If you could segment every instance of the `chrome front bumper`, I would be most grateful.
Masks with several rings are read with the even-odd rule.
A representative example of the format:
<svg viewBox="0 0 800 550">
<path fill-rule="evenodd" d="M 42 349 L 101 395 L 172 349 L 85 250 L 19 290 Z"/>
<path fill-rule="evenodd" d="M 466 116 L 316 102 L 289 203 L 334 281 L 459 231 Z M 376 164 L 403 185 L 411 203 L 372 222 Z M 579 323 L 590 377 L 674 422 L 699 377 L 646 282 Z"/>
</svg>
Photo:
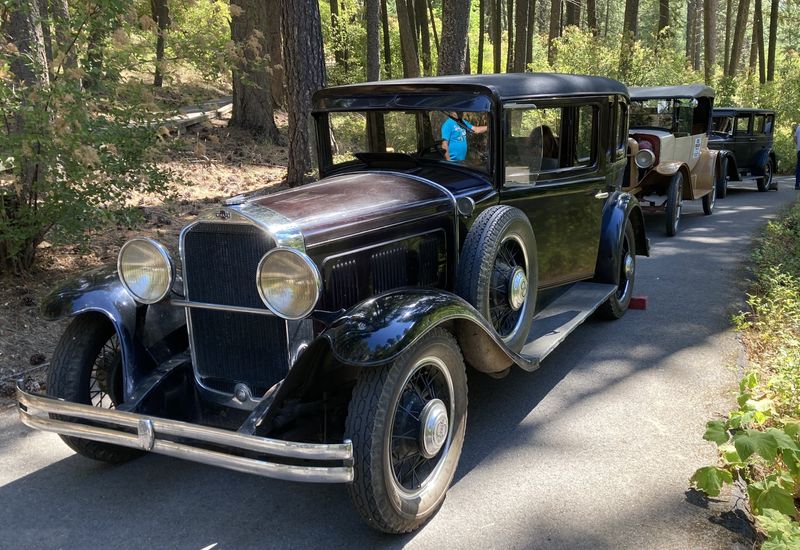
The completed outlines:
<svg viewBox="0 0 800 550">
<path fill-rule="evenodd" d="M 183 422 L 79 404 L 25 392 L 18 384 L 17 389 L 18 408 L 21 421 L 30 428 L 127 447 L 139 449 L 247 473 L 285 480 L 324 483 L 352 482 L 353 478 L 353 459 L 352 444 L 348 439 L 340 444 L 314 444 L 284 441 L 245 434 Z M 236 455 L 193 445 L 187 441 L 284 458 L 302 464 L 286 464 Z M 92 424 L 49 418 L 50 414 L 89 420 Z M 305 465 L 316 461 L 329 465 Z"/>
</svg>

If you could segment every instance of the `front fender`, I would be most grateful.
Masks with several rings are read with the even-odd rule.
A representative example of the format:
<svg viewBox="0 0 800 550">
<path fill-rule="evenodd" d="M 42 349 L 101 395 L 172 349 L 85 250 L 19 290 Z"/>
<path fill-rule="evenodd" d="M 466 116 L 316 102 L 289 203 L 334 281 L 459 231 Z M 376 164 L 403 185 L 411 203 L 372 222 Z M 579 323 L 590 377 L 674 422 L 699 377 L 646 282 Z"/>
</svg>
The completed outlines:
<svg viewBox="0 0 800 550">
<path fill-rule="evenodd" d="M 631 194 L 617 191 L 613 194 L 605 204 L 602 219 L 601 234 L 595 273 L 596 281 L 617 284 L 620 244 L 627 220 L 631 221 L 635 233 L 637 255 L 649 256 L 649 242 L 646 236 L 643 214 L 637 200 Z"/>
<path fill-rule="evenodd" d="M 118 337 L 122 358 L 124 378 L 124 393 L 126 399 L 132 395 L 136 382 L 163 358 L 177 350 L 161 351 L 160 346 L 168 336 L 178 333 L 178 347 L 183 346 L 185 329 L 185 316 L 182 309 L 166 305 L 145 306 L 137 304 L 119 280 L 116 269 L 111 266 L 106 266 L 85 273 L 68 281 L 44 298 L 40 311 L 44 317 L 51 320 L 93 313 L 103 315 L 113 326 Z"/>
<path fill-rule="evenodd" d="M 361 367 L 377 366 L 389 363 L 434 328 L 445 323 L 452 322 L 466 359 L 475 368 L 483 372 L 501 372 L 514 362 L 527 370 L 532 370 L 530 363 L 506 347 L 494 330 L 489 326 L 476 309 L 463 299 L 448 292 L 430 289 L 411 289 L 407 288 L 386 293 L 360 303 L 334 322 L 322 335 L 328 342 L 334 358 L 344 364 Z M 482 343 L 483 354 L 472 353 L 476 340 Z M 465 345 L 468 338 L 472 341 Z"/>
</svg>

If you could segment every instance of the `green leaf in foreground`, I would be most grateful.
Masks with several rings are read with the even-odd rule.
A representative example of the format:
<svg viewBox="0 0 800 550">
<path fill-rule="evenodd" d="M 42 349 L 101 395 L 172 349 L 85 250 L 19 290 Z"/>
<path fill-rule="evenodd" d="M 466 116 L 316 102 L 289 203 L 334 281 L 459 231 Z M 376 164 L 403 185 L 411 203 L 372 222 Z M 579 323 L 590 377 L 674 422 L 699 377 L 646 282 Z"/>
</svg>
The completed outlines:
<svg viewBox="0 0 800 550">
<path fill-rule="evenodd" d="M 703 436 L 703 439 L 715 442 L 718 446 L 728 442 L 729 436 L 724 422 L 720 420 L 715 420 L 707 422 L 706 426 L 706 430 Z"/>
<path fill-rule="evenodd" d="M 747 460 L 752 454 L 756 453 L 767 461 L 771 461 L 775 459 L 777 453 L 778 445 L 773 434 L 749 429 L 741 433 L 736 434 L 733 439 L 734 445 L 738 453 L 742 460 Z"/>
<path fill-rule="evenodd" d="M 796 512 L 794 501 L 792 494 L 775 481 L 769 480 L 762 481 L 764 482 L 753 483 L 748 486 L 748 493 L 753 511 L 757 514 L 769 509 L 775 510 L 792 517 Z"/>
<path fill-rule="evenodd" d="M 723 483 L 732 483 L 732 476 L 730 472 L 721 468 L 714 466 L 709 466 L 698 469 L 693 475 L 690 480 L 697 488 L 707 494 L 708 496 L 715 497 L 719 495 Z"/>
<path fill-rule="evenodd" d="M 800 547 L 800 527 L 785 515 L 774 509 L 765 509 L 761 515 L 756 516 L 759 525 L 767 534 L 767 539 L 762 546 L 762 550 L 780 550 Z"/>
</svg>

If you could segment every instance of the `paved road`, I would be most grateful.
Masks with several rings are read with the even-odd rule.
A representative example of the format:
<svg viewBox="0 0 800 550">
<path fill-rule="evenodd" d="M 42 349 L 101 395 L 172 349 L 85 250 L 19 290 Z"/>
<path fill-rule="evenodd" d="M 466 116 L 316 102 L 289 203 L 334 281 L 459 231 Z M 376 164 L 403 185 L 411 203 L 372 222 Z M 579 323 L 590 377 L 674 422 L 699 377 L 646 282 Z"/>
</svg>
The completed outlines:
<svg viewBox="0 0 800 550">
<path fill-rule="evenodd" d="M 779 192 L 732 191 L 712 217 L 703 217 L 699 202 L 687 206 L 678 237 L 664 238 L 662 216 L 648 218 L 653 256 L 640 261 L 635 293 L 649 297 L 647 311 L 632 311 L 616 323 L 590 320 L 553 353 L 536 373 L 515 372 L 502 381 L 471 374 L 468 432 L 460 467 L 442 510 L 421 532 L 403 537 L 380 536 L 361 524 L 342 487 L 292 484 L 239 474 L 153 455 L 119 467 L 100 465 L 72 454 L 54 435 L 31 432 L 15 422 L 13 411 L 0 412 L 0 548 L 30 548 L 232 548 L 409 546 L 415 548 L 730 548 L 737 535 L 709 518 L 727 502 L 705 507 L 686 493 L 688 478 L 695 469 L 715 459 L 714 449 L 700 439 L 706 419 L 731 408 L 739 345 L 728 329 L 730 314 L 740 307 L 744 289 L 742 264 L 748 257 L 750 238 L 767 219 L 796 197 L 785 179 Z"/>
</svg>

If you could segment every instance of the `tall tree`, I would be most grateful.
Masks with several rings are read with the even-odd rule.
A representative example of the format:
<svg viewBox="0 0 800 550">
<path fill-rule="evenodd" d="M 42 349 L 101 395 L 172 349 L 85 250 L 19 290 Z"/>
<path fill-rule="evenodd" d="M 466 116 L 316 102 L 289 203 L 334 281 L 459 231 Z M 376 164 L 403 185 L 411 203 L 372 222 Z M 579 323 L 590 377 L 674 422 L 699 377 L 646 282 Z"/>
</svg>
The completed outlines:
<svg viewBox="0 0 800 550">
<path fill-rule="evenodd" d="M 331 20 L 331 24 L 334 58 L 337 65 L 342 65 L 347 71 L 347 53 L 344 47 L 344 31 L 345 27 L 342 25 L 342 21 L 340 13 L 339 4 L 340 0 L 329 0 L 329 4 Z"/>
<path fill-rule="evenodd" d="M 163 83 L 164 60 L 166 35 L 170 22 L 168 0 L 151 0 L 151 13 L 153 21 L 156 23 L 156 30 L 157 34 L 156 45 L 155 74 L 153 83 L 154 87 L 161 87 Z"/>
<path fill-rule="evenodd" d="M 748 23 L 749 15 L 749 0 L 739 0 L 739 4 L 737 14 L 730 55 L 728 74 L 729 77 L 735 77 L 738 71 L 743 49 L 746 28 Z"/>
<path fill-rule="evenodd" d="M 553 44 L 556 38 L 560 37 L 561 25 L 561 15 L 562 7 L 561 0 L 551 0 L 550 21 L 549 25 L 548 46 L 548 62 L 552 65 L 555 60 L 555 49 Z"/>
<path fill-rule="evenodd" d="M 440 42 L 437 30 L 436 23 L 436 19 L 434 14 L 431 0 L 426 0 L 431 28 L 433 34 L 435 47 L 436 47 L 437 55 L 440 48 Z"/>
<path fill-rule="evenodd" d="M 597 36 L 599 31 L 598 26 L 597 15 L 596 0 L 587 0 L 586 4 L 587 16 L 587 26 L 594 36 Z"/>
<path fill-rule="evenodd" d="M 485 16 L 486 4 L 485 0 L 479 0 L 479 24 L 478 47 L 477 74 L 483 74 L 485 32 L 485 24 L 486 18 Z"/>
<path fill-rule="evenodd" d="M 388 17 L 387 0 L 381 0 L 381 21 L 383 42 L 384 64 L 384 68 L 387 78 L 393 78 L 392 63 L 392 56 L 390 35 Z"/>
<path fill-rule="evenodd" d="M 413 0 L 396 0 L 396 7 L 400 34 L 401 50 L 404 76 L 411 78 L 420 76 L 420 71 L 419 62 L 416 45 L 416 39 L 412 23 L 411 14 L 409 10 L 409 3 Z"/>
<path fill-rule="evenodd" d="M 730 60 L 730 53 L 733 22 L 733 4 L 734 0 L 726 0 L 725 29 L 725 34 L 723 50 L 723 73 L 725 77 L 729 76 Z"/>
<path fill-rule="evenodd" d="M 265 63 L 267 49 L 266 32 L 268 25 L 266 4 L 261 0 L 235 0 L 236 4 L 231 4 L 231 27 L 232 39 L 237 48 L 238 58 L 233 70 L 232 80 L 233 84 L 233 109 L 230 125 L 249 130 L 275 143 L 279 140 L 279 134 L 274 121 L 272 98 L 272 91 Z"/>
<path fill-rule="evenodd" d="M 53 49 L 50 25 L 50 11 L 48 5 L 48 0 L 36 0 L 38 4 L 40 17 L 43 41 L 45 50 L 46 59 L 51 71 L 52 69 L 51 64 L 53 60 Z"/>
<path fill-rule="evenodd" d="M 717 37 L 716 20 L 718 0 L 704 0 L 704 44 L 705 48 L 704 55 L 704 77 L 706 85 L 711 85 L 713 80 L 716 59 Z"/>
<path fill-rule="evenodd" d="M 415 13 L 416 27 L 419 33 L 421 46 L 420 51 L 424 71 L 426 75 L 432 75 L 432 64 L 430 32 L 427 11 L 427 0 L 413 0 Z"/>
<path fill-rule="evenodd" d="M 775 65 L 775 60 L 777 35 L 779 4 L 779 0 L 771 0 L 770 17 L 767 62 L 767 68 L 766 81 L 774 81 Z"/>
<path fill-rule="evenodd" d="M 659 36 L 670 24 L 670 19 L 669 0 L 659 0 L 659 5 L 658 29 Z"/>
<path fill-rule="evenodd" d="M 759 81 L 763 85 L 766 81 L 766 75 L 764 43 L 763 15 L 762 4 L 762 0 L 755 0 L 753 20 L 753 24 L 752 43 L 755 48 L 751 47 L 751 67 L 755 68 L 755 61 L 757 61 Z"/>
<path fill-rule="evenodd" d="M 525 72 L 526 66 L 528 43 L 527 45 L 528 34 L 527 30 L 533 23 L 528 21 L 529 7 L 529 0 L 517 0 L 515 17 L 516 21 L 513 67 L 513 72 Z"/>
<path fill-rule="evenodd" d="M 438 75 L 464 74 L 465 66 L 470 9 L 470 0 L 443 0 L 442 7 L 442 22 L 441 45 L 438 61 Z"/>
<path fill-rule="evenodd" d="M 67 0 L 51 0 L 50 5 L 55 32 L 57 52 L 64 54 L 63 62 L 63 68 L 71 68 L 77 65 L 77 48 L 75 47 L 74 40 L 70 25 L 70 19 Z M 58 66 L 53 69 L 58 71 Z"/>
<path fill-rule="evenodd" d="M 536 0 L 527 0 L 528 2 L 529 8 L 527 20 L 526 39 L 526 45 L 527 43 L 525 62 L 526 67 L 530 65 L 533 61 L 533 52 L 534 38 L 536 14 L 536 9 L 537 5 Z"/>
<path fill-rule="evenodd" d="M 268 55 L 269 78 L 271 87 L 272 99 L 274 108 L 282 107 L 285 103 L 285 74 L 283 58 L 283 48 L 281 32 L 281 11 L 280 0 L 264 0 L 266 5 L 268 26 L 266 34 L 267 51 Z"/>
<path fill-rule="evenodd" d="M 379 34 L 380 20 L 380 0 L 365 0 L 366 16 L 366 42 L 366 76 L 368 81 L 375 81 L 380 79 L 380 38 Z"/>
<path fill-rule="evenodd" d="M 302 184 L 306 175 L 311 169 L 311 155 L 309 134 L 308 115 L 312 108 L 311 98 L 313 93 L 325 85 L 325 68 L 319 6 L 318 0 L 293 0 L 282 2 L 282 23 L 287 81 L 287 102 L 289 137 L 288 151 L 287 180 L 290 186 Z"/>
<path fill-rule="evenodd" d="M 639 0 L 626 0 L 625 10 L 623 24 L 623 34 L 621 42 L 620 57 L 620 73 L 623 80 L 627 79 L 630 70 L 630 66 L 632 58 L 632 49 L 638 34 L 638 22 Z"/>
<path fill-rule="evenodd" d="M 502 69 L 501 67 L 502 51 L 502 4 L 503 0 L 492 0 L 492 19 L 491 24 L 492 28 L 493 58 L 493 73 L 500 73 Z"/>
<path fill-rule="evenodd" d="M 685 54 L 690 61 L 693 60 L 696 44 L 697 35 L 694 31 L 696 26 L 695 24 L 697 16 L 697 0 L 687 0 L 687 7 L 686 31 Z"/>
<path fill-rule="evenodd" d="M 514 8 L 514 0 L 507 0 L 506 7 L 506 24 L 508 39 L 506 66 L 506 72 L 513 72 L 514 45 L 514 24 L 513 20 Z"/>
<path fill-rule="evenodd" d="M 581 0 L 567 0 L 566 4 L 565 23 L 566 26 L 576 26 L 580 27 L 581 15 Z"/>
</svg>

